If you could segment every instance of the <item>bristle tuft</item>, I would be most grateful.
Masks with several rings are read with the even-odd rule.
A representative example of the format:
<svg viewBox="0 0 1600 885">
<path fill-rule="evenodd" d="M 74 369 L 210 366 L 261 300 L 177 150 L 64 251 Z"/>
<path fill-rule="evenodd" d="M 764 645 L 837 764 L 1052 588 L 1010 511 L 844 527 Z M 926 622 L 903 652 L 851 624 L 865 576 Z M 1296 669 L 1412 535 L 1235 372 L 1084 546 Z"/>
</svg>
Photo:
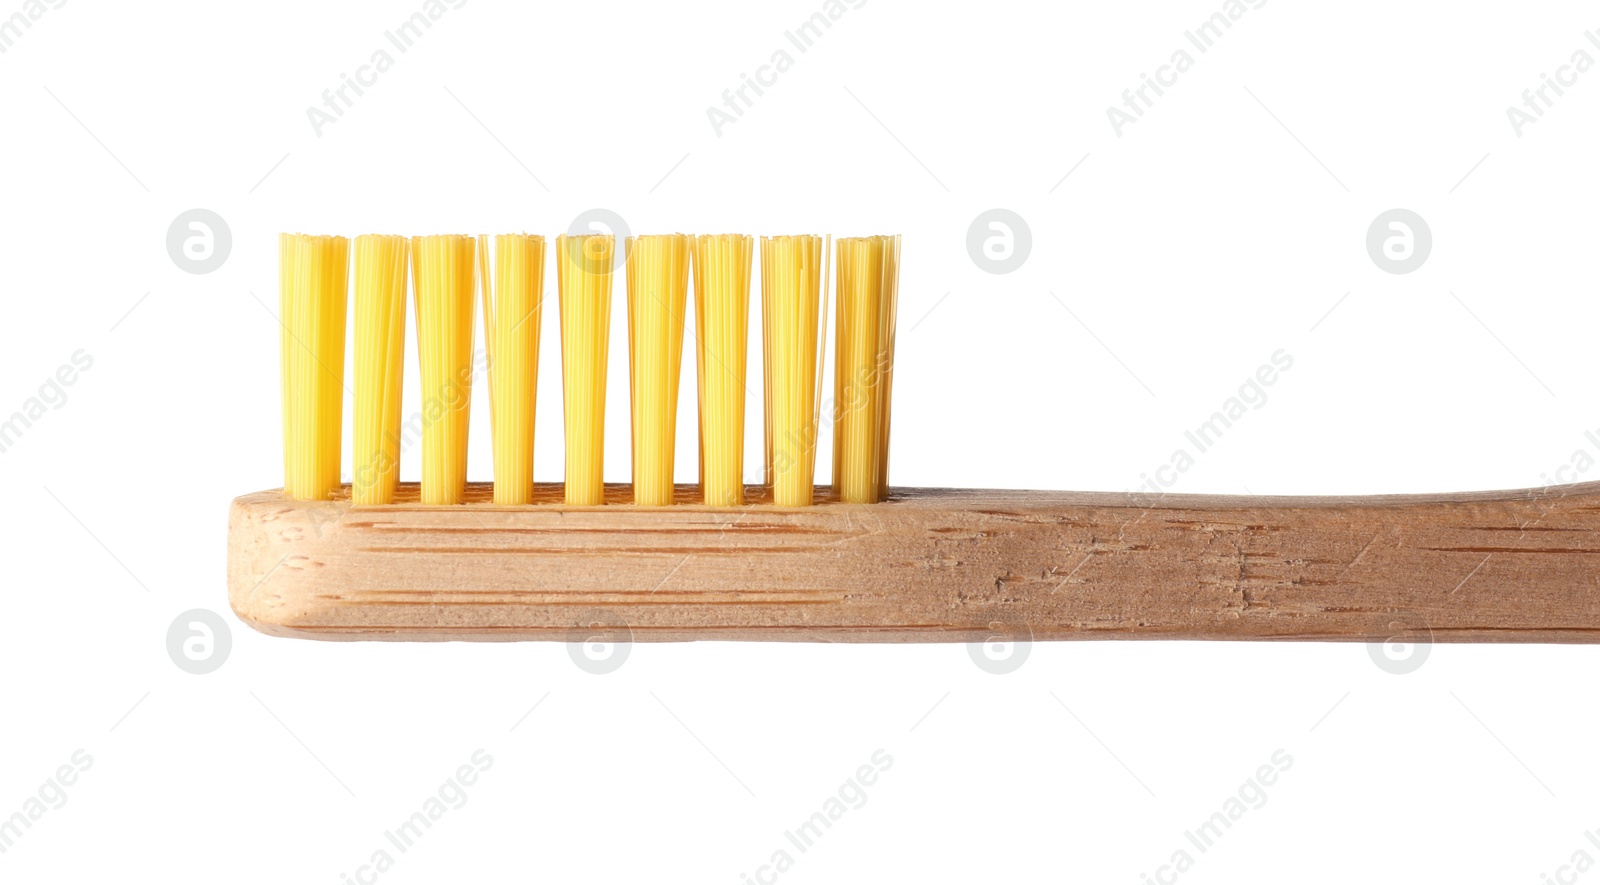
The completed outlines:
<svg viewBox="0 0 1600 885">
<path fill-rule="evenodd" d="M 473 340 L 475 280 L 474 269 L 475 241 L 466 235 L 415 236 L 412 241 L 412 262 L 420 375 L 422 382 L 422 504 L 444 505 L 462 503 L 466 477 L 471 388 L 474 373 Z"/>
<path fill-rule="evenodd" d="M 282 376 L 285 494 L 296 500 L 328 499 L 340 483 L 341 444 L 346 330 L 348 303 L 349 240 L 345 237 L 281 234 L 280 239 L 280 351 Z"/>
<path fill-rule="evenodd" d="M 676 423 L 688 287 L 689 237 L 682 234 L 640 236 L 627 240 L 627 278 L 634 503 L 647 506 L 665 506 L 673 502 Z"/>
<path fill-rule="evenodd" d="M 398 477 L 398 469 L 409 243 L 404 236 L 358 235 L 354 243 L 355 389 L 354 393 L 352 503 L 356 505 L 392 504 Z"/>
<path fill-rule="evenodd" d="M 735 506 L 743 503 L 743 436 L 745 411 L 749 292 L 753 238 L 745 234 L 703 235 L 696 237 L 694 261 L 697 369 L 699 390 L 700 470 L 703 503 L 714 506 Z"/>
<path fill-rule="evenodd" d="M 527 504 L 532 500 L 535 411 L 545 258 L 545 239 L 535 235 L 499 235 L 494 238 L 492 269 L 488 235 L 479 236 L 479 266 L 489 378 L 494 461 L 494 503 L 502 505 Z"/>
<path fill-rule="evenodd" d="M 763 344 L 765 358 L 766 480 L 773 488 L 773 502 L 779 506 L 810 506 L 813 500 L 818 414 L 818 381 L 825 336 L 820 310 L 822 286 L 826 275 L 822 237 L 805 235 L 761 238 Z"/>
<path fill-rule="evenodd" d="M 589 506 L 602 504 L 605 394 L 615 238 L 610 235 L 563 235 L 557 238 L 558 279 L 566 438 L 565 500 L 568 505 Z"/>
<path fill-rule="evenodd" d="M 899 266 L 900 236 L 841 238 L 838 242 L 837 275 L 837 313 L 834 416 L 835 440 L 833 482 L 842 503 L 875 503 L 888 496 L 888 449 Z"/>
</svg>

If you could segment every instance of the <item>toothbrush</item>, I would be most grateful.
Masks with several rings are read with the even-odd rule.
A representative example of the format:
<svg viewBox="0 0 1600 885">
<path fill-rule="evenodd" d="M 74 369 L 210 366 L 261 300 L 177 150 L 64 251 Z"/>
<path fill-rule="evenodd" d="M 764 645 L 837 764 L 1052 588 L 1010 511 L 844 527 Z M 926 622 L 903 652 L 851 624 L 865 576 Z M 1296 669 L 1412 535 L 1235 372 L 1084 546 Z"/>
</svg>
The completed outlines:
<svg viewBox="0 0 1600 885">
<path fill-rule="evenodd" d="M 624 244 L 623 275 L 609 236 L 559 237 L 556 244 L 568 455 L 566 483 L 531 482 L 533 396 L 542 287 L 545 241 L 535 236 L 484 238 L 357 238 L 355 246 L 355 465 L 352 485 L 337 484 L 343 353 L 347 241 L 285 235 L 281 246 L 286 486 L 236 498 L 230 514 L 229 596 L 237 615 L 270 635 L 349 640 L 582 640 L 600 631 L 625 640 L 950 641 L 1124 638 L 1576 642 L 1600 641 L 1600 482 L 1499 492 L 1360 497 L 1281 497 L 895 488 L 886 482 L 899 238 L 845 238 L 836 243 L 832 407 L 822 397 L 832 247 L 815 237 L 698 236 L 637 237 Z M 634 484 L 602 483 L 603 375 L 611 275 L 627 276 Z M 410 250 L 425 401 L 422 482 L 395 481 L 406 251 Z M 760 255 L 765 455 L 764 483 L 742 483 L 744 381 L 752 255 Z M 464 479 L 474 290 L 485 318 L 495 451 L 494 483 Z M 696 367 L 702 483 L 679 482 L 671 474 L 678 373 L 686 346 Z M 829 424 L 835 439 L 832 486 L 813 482 L 815 440 Z M 693 341 L 683 341 L 689 311 L 695 314 Z"/>
</svg>

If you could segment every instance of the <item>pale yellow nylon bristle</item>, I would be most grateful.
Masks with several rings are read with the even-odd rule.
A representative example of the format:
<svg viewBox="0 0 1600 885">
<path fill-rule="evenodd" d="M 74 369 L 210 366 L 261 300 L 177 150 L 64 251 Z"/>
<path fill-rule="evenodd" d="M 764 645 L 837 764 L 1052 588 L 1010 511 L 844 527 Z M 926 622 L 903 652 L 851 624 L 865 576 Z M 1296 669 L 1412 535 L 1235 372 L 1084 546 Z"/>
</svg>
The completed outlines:
<svg viewBox="0 0 1600 885">
<path fill-rule="evenodd" d="M 284 493 L 295 500 L 328 499 L 340 483 L 341 440 L 346 321 L 348 305 L 348 239 L 343 237 L 280 234 L 280 351 L 283 401 Z"/>
<path fill-rule="evenodd" d="M 492 270 L 488 235 L 479 235 L 478 244 L 480 289 L 487 351 L 494 461 L 493 502 L 500 505 L 526 504 L 532 501 L 533 481 L 532 476 L 537 378 L 544 277 L 545 239 L 536 235 L 496 235 Z"/>
<path fill-rule="evenodd" d="M 821 295 L 826 274 L 822 237 L 806 235 L 761 238 L 762 317 L 765 378 L 765 437 L 766 481 L 772 486 L 773 502 L 779 506 L 810 506 L 813 500 L 817 436 L 819 371 L 825 339 L 821 310 Z"/>
<path fill-rule="evenodd" d="M 421 502 L 425 504 L 462 504 L 465 488 L 472 375 L 475 278 L 473 237 L 462 235 L 414 236 L 411 246 L 412 270 L 422 396 L 422 462 Z"/>
<path fill-rule="evenodd" d="M 357 505 L 389 504 L 393 501 L 398 475 L 408 252 L 408 242 L 404 236 L 361 235 L 354 241 L 354 322 L 355 328 L 352 502 Z"/>
<path fill-rule="evenodd" d="M 696 236 L 694 262 L 697 369 L 699 400 L 700 449 L 700 479 L 704 504 L 715 506 L 731 506 L 743 504 L 743 439 L 745 411 L 749 292 L 753 238 L 747 235 L 726 234 Z"/>
<path fill-rule="evenodd" d="M 841 501 L 848 503 L 875 503 L 888 496 L 888 448 L 898 286 L 900 239 L 899 235 L 840 239 L 838 243 L 837 270 L 837 310 L 834 418 L 835 422 L 833 482 Z"/>
<path fill-rule="evenodd" d="M 689 236 L 680 234 L 638 236 L 627 240 L 626 264 L 628 311 L 634 504 L 660 507 L 673 503 L 676 422 L 687 299 L 689 263 Z"/>
<path fill-rule="evenodd" d="M 615 237 L 608 235 L 562 235 L 557 238 L 558 279 L 565 422 L 565 501 L 568 505 L 591 506 L 603 503 L 603 452 L 605 393 Z"/>
</svg>

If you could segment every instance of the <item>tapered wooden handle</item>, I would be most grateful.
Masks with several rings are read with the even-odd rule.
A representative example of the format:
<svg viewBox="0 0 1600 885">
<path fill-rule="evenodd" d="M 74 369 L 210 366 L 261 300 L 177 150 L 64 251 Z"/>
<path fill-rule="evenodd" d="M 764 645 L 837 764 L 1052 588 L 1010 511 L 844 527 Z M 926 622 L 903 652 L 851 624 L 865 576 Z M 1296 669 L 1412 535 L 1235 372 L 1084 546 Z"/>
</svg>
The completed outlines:
<svg viewBox="0 0 1600 885">
<path fill-rule="evenodd" d="M 694 486 L 680 486 L 675 507 L 634 508 L 627 486 L 608 486 L 606 507 L 562 506 L 559 485 L 539 486 L 531 506 L 494 507 L 486 484 L 472 484 L 463 506 L 421 506 L 415 486 L 402 486 L 398 504 L 352 508 L 347 499 L 297 503 L 272 490 L 237 498 L 230 514 L 229 601 L 240 618 L 266 633 L 322 639 L 449 640 L 580 640 L 597 633 L 630 640 L 970 641 L 999 636 L 1033 640 L 1125 638 L 1355 640 L 1586 642 L 1600 638 L 1600 482 L 1522 491 L 1362 498 L 1151 496 L 1064 492 L 896 489 L 887 503 L 845 506 L 820 489 L 814 507 L 781 509 L 765 503 L 758 488 L 739 509 L 701 507 Z"/>
</svg>

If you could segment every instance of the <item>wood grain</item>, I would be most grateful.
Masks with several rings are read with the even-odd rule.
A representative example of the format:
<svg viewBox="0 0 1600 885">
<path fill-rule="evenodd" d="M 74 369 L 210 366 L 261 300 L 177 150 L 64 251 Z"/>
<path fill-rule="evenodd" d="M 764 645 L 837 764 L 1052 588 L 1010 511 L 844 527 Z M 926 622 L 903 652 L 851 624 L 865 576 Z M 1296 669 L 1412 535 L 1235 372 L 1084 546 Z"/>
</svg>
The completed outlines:
<svg viewBox="0 0 1600 885">
<path fill-rule="evenodd" d="M 895 488 L 888 503 L 845 506 L 819 487 L 816 507 L 778 508 L 755 486 L 745 506 L 729 509 L 701 507 L 695 486 L 679 486 L 676 507 L 635 508 L 626 485 L 607 486 L 605 507 L 565 507 L 559 484 L 538 485 L 532 505 L 494 506 L 488 484 L 470 484 L 464 506 L 422 506 L 414 484 L 402 485 L 398 504 L 355 508 L 346 499 L 296 503 L 275 490 L 238 497 L 230 512 L 229 599 L 239 617 L 266 633 L 320 639 L 445 640 L 578 640 L 594 635 L 630 640 L 971 641 L 996 636 L 1023 639 L 1213 639 L 1588 642 L 1600 640 L 1600 482 L 1520 491 L 1354 498 L 1243 497 Z"/>
</svg>

